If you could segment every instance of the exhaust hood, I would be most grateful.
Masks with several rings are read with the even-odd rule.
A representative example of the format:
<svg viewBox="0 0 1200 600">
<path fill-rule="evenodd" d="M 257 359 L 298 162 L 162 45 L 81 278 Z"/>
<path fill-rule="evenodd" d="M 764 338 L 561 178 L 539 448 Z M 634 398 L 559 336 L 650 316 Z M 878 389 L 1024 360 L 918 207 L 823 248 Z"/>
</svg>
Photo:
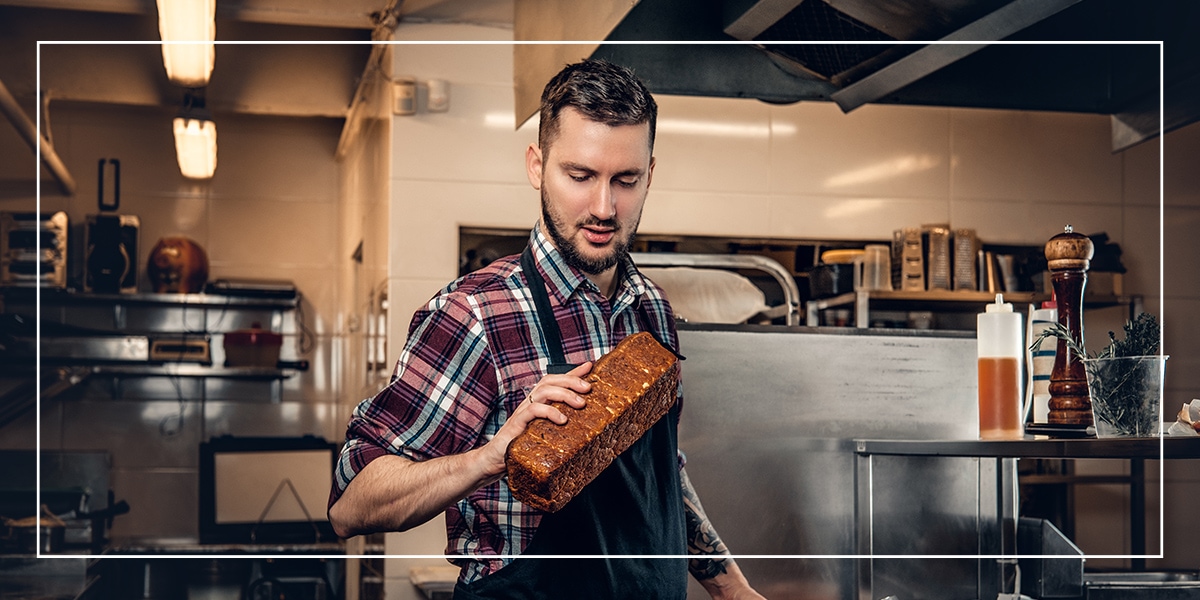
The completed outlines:
<svg viewBox="0 0 1200 600">
<path fill-rule="evenodd" d="M 547 0 L 517 0 L 514 27 L 516 40 L 604 40 L 601 44 L 574 48 L 576 54 L 611 60 L 632 67 L 655 93 L 760 99 L 774 104 L 807 101 L 835 102 L 845 113 L 871 103 L 1075 112 L 1112 115 L 1114 152 L 1200 119 L 1200 36 L 1193 35 L 1200 23 L 1200 5 L 1178 0 L 654 0 L 611 2 L 624 15 L 617 20 L 610 9 L 604 19 L 590 19 L 569 0 L 554 0 L 559 18 L 541 19 Z M 513 68 L 527 83 L 516 85 L 518 123 L 536 112 L 538 89 L 531 82 L 547 80 L 570 56 L 545 57 L 554 45 L 518 46 Z M 562 23 L 573 12 L 586 26 L 563 38 Z M 1160 84 L 1165 94 L 1160 132 Z"/>
</svg>

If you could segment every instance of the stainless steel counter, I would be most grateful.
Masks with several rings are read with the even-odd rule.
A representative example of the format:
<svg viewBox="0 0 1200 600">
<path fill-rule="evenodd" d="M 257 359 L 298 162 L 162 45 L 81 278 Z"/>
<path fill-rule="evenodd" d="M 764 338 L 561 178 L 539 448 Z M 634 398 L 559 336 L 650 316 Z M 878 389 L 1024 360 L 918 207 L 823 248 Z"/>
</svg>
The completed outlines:
<svg viewBox="0 0 1200 600">
<path fill-rule="evenodd" d="M 1124 459 L 1200 459 L 1200 437 L 1165 437 L 1159 438 L 1052 439 L 988 440 L 855 440 L 855 451 L 860 454 L 883 455 L 982 457 L 1005 458 L 1085 459 L 1103 458 Z"/>
<path fill-rule="evenodd" d="M 952 600 L 993 597 L 1011 584 L 1012 570 L 980 555 L 1016 550 L 1008 530 L 1014 529 L 1015 506 L 996 498 L 1016 484 L 1014 464 L 1019 457 L 1131 458 L 1142 462 L 1159 457 L 1159 440 L 1064 439 L 979 442 L 975 337 L 968 332 L 789 327 L 682 325 L 680 332 L 685 403 L 680 428 L 680 446 L 688 459 L 688 472 L 714 525 L 756 587 L 768 597 L 828 598 L 834 600 L 876 600 L 891 594 L 903 599 Z M 1163 440 L 1165 458 L 1191 458 L 1200 450 L 1197 440 Z M 874 495 L 860 494 L 867 477 L 860 468 L 864 455 L 874 461 Z M 862 538 L 865 517 L 873 506 L 876 516 L 870 538 Z M 707 597 L 695 585 L 691 597 Z"/>
<path fill-rule="evenodd" d="M 796 597 L 850 600 L 874 593 L 872 600 L 894 593 L 902 598 L 953 599 L 980 597 L 978 561 L 965 558 L 877 563 L 874 589 L 860 586 L 856 559 L 856 439 L 965 440 L 978 438 L 974 335 L 962 332 L 699 325 L 680 327 L 684 397 L 679 446 L 688 458 L 687 469 L 712 522 L 755 586 L 768 597 Z M 931 497 L 927 518 L 938 523 L 926 540 L 945 549 L 955 545 L 954 554 L 975 555 L 977 528 L 973 515 L 977 506 L 977 459 L 964 458 L 917 473 L 897 472 L 897 476 L 922 477 L 918 491 Z M 912 534 L 911 523 L 896 524 Z M 692 597 L 707 597 L 694 587 Z"/>
<path fill-rule="evenodd" d="M 225 555 L 267 556 L 315 556 L 320 555 L 339 556 L 345 554 L 345 542 L 315 543 L 240 544 L 202 544 L 192 541 L 140 541 L 138 542 L 117 542 L 110 546 L 104 554 L 111 556 L 130 555 L 157 556 L 180 556 L 193 555 L 202 556 Z"/>
<path fill-rule="evenodd" d="M 3 591 L 0 596 L 7 600 L 73 600 L 83 593 L 89 584 L 87 569 L 89 561 L 88 557 L 50 558 L 39 559 L 33 556 L 11 556 L 0 556 L 0 580 Z"/>
</svg>

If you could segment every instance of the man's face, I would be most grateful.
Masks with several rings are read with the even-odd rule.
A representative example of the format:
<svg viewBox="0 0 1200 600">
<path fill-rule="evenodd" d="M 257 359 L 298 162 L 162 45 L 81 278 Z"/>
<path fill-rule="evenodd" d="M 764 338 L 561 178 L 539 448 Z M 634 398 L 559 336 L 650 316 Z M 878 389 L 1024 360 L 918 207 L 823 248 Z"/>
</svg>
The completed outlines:
<svg viewBox="0 0 1200 600">
<path fill-rule="evenodd" d="M 655 164 L 649 148 L 649 125 L 610 126 L 587 119 L 574 109 L 568 107 L 560 114 L 559 133 L 548 149 L 540 149 L 534 144 L 527 151 L 527 171 L 531 184 L 541 192 L 543 223 L 547 233 L 570 265 L 590 275 L 600 275 L 613 269 L 623 254 L 627 253 L 638 226 Z"/>
</svg>

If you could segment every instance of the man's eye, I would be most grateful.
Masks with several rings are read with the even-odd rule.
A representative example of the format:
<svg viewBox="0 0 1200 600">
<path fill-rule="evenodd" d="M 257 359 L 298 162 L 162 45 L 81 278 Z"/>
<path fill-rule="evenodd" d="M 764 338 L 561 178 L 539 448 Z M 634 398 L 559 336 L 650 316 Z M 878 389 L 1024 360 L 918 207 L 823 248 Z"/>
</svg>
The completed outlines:
<svg viewBox="0 0 1200 600">
<path fill-rule="evenodd" d="M 628 180 L 618 179 L 617 182 L 620 185 L 627 188 L 632 188 L 636 186 L 638 182 L 638 179 Z"/>
<path fill-rule="evenodd" d="M 573 180 L 577 182 L 583 182 L 587 181 L 590 177 L 590 175 L 584 174 L 580 175 L 574 174 L 570 174 L 569 177 Z"/>
</svg>

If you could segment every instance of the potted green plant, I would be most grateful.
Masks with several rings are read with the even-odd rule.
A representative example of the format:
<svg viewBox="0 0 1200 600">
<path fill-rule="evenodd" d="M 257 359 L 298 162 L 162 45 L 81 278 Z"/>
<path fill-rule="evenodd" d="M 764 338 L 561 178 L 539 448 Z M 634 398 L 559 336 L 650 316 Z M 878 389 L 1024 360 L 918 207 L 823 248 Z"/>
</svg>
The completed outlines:
<svg viewBox="0 0 1200 600">
<path fill-rule="evenodd" d="M 1159 354 L 1161 330 L 1153 315 L 1144 312 L 1124 325 L 1124 339 L 1117 339 L 1113 332 L 1109 331 L 1109 344 L 1097 354 L 1089 355 L 1081 343 L 1072 338 L 1066 328 L 1057 322 L 1042 332 L 1033 342 L 1030 349 L 1037 350 L 1046 338 L 1053 337 L 1063 340 L 1075 357 L 1082 361 L 1087 377 L 1094 421 L 1098 437 L 1146 437 L 1159 435 L 1161 417 L 1160 408 L 1163 377 L 1167 356 Z"/>
</svg>

